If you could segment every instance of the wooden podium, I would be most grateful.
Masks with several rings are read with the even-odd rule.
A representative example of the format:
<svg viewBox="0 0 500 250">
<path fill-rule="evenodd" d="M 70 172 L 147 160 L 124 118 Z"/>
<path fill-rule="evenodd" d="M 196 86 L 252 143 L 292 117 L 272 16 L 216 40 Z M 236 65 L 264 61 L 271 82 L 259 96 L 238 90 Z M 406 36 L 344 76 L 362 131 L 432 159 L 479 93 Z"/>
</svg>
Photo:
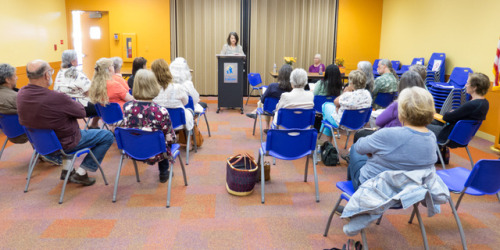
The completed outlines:
<svg viewBox="0 0 500 250">
<path fill-rule="evenodd" d="M 244 85 L 245 73 L 244 64 L 246 60 L 246 55 L 216 55 L 218 62 L 218 108 L 216 113 L 218 113 L 222 107 L 231 108 L 241 108 L 241 114 L 244 114 L 243 107 L 243 101 Z"/>
</svg>

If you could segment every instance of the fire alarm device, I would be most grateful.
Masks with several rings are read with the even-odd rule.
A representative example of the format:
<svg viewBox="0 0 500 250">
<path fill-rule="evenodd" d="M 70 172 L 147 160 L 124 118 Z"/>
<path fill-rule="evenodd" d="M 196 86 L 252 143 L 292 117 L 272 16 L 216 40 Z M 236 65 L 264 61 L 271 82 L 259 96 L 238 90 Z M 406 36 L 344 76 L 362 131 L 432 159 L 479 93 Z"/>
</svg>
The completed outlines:
<svg viewBox="0 0 500 250">
<path fill-rule="evenodd" d="M 114 33 L 114 40 L 119 41 L 117 40 L 121 40 L 119 38 L 119 34 L 118 33 Z"/>
</svg>

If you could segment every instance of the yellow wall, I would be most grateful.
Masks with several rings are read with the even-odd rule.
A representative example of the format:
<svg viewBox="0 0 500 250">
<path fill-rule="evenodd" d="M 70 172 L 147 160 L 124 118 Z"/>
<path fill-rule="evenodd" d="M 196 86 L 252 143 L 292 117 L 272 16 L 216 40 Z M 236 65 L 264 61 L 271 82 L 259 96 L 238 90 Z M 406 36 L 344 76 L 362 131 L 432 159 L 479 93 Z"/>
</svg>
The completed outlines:
<svg viewBox="0 0 500 250">
<path fill-rule="evenodd" d="M 446 65 L 446 74 L 449 75 L 454 67 L 469 67 L 475 72 L 481 72 L 486 74 L 493 80 L 492 67 L 500 32 L 500 23 L 499 19 L 500 1 L 496 0 L 471 1 L 465 0 L 447 1 L 423 0 L 384 0 L 380 49 L 380 58 L 398 59 L 405 64 L 409 64 L 414 57 L 425 57 L 427 62 L 432 52 L 443 52 L 447 54 Z M 491 135 L 497 135 L 498 119 L 500 100 L 500 93 L 490 93 L 486 96 L 490 103 L 490 109 L 486 120 L 480 130 Z"/>
<path fill-rule="evenodd" d="M 0 63 L 8 63 L 15 67 L 20 66 L 24 66 L 30 61 L 34 59 L 42 59 L 51 62 L 60 61 L 62 52 L 68 46 L 66 27 L 66 17 L 65 4 L 64 0 L 47 0 L 43 1 L 31 0 L 19 0 L 15 1 L 3 0 L 1 4 L 2 12 L 0 16 L 0 32 L 3 36 L 0 40 Z M 54 44 L 57 44 L 57 51 L 54 50 Z M 64 44 L 60 45 L 60 40 L 64 40 Z"/>
<path fill-rule="evenodd" d="M 380 35 L 382 19 L 382 0 L 372 0 L 368 1 L 358 0 L 339 0 L 338 34 L 337 37 L 337 57 L 344 58 L 347 74 L 352 70 L 357 69 L 357 63 L 364 60 L 372 62 L 379 57 L 380 39 Z"/>
<path fill-rule="evenodd" d="M 122 56 L 122 41 L 116 42 L 113 38 L 113 33 L 135 33 L 137 36 L 137 56 L 145 57 L 148 61 L 148 67 L 153 60 L 160 58 L 170 61 L 170 4 L 168 0 L 145 0 L 141 1 L 131 0 L 109 0 L 105 1 L 97 0 L 88 0 L 84 1 L 78 0 L 66 0 L 67 13 L 68 17 L 68 35 L 71 29 L 71 10 L 96 11 L 109 11 L 110 41 L 110 56 Z M 131 63 L 124 63 L 124 69 L 131 68 Z"/>
</svg>

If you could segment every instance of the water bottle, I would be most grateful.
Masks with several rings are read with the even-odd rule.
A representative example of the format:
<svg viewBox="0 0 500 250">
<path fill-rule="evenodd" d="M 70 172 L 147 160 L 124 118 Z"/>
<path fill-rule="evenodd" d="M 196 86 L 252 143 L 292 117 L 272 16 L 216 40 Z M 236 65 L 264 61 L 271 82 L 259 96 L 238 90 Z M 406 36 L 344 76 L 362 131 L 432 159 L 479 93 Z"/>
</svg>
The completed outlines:
<svg viewBox="0 0 500 250">
<path fill-rule="evenodd" d="M 277 72 L 277 67 L 275 62 L 273 68 L 273 73 L 276 74 Z"/>
<path fill-rule="evenodd" d="M 323 74 L 322 66 L 321 64 L 319 67 L 319 73 L 318 71 L 319 75 L 321 75 Z"/>
</svg>

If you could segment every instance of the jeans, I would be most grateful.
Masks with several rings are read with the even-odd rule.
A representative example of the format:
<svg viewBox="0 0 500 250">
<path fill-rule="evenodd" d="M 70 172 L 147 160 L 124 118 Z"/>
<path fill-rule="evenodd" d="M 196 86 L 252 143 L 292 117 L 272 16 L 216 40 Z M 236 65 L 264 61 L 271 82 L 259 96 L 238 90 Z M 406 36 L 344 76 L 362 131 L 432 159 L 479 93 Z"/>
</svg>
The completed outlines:
<svg viewBox="0 0 500 250">
<path fill-rule="evenodd" d="M 368 156 L 357 153 L 353 146 L 356 144 L 353 144 L 350 149 L 350 159 L 347 171 L 347 179 L 352 181 L 353 186 L 356 191 L 361 184 L 361 183 L 359 179 L 360 173 L 361 168 L 363 167 L 368 159 Z"/>
<path fill-rule="evenodd" d="M 165 176 L 169 174 L 169 170 L 168 172 L 169 167 L 169 163 L 167 159 L 165 159 L 163 160 L 158 162 L 159 174 L 161 176 Z"/>
<path fill-rule="evenodd" d="M 90 148 L 98 162 L 101 163 L 105 155 L 109 148 L 114 142 L 114 138 L 113 133 L 107 130 L 95 129 L 90 130 L 81 130 L 81 138 L 77 146 L 71 149 L 63 150 L 67 153 L 74 152 L 84 148 Z M 89 171 L 94 172 L 98 169 L 98 165 L 97 165 L 89 154 L 87 154 L 80 166 Z"/>
<path fill-rule="evenodd" d="M 337 123 L 334 119 L 331 114 L 334 112 L 336 112 L 336 106 L 332 103 L 327 102 L 322 106 L 323 120 L 326 120 L 336 127 Z M 327 136 L 332 136 L 332 132 L 329 128 L 325 128 L 324 133 Z M 323 129 L 324 125 L 322 123 L 320 130 L 320 131 Z"/>
</svg>

